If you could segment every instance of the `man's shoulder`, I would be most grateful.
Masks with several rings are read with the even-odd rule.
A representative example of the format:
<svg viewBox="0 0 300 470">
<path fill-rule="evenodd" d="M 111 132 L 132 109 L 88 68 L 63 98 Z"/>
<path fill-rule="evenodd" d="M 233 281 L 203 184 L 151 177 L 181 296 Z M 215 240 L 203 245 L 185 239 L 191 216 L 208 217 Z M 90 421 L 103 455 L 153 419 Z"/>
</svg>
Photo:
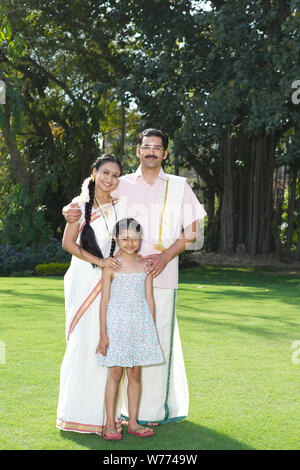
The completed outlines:
<svg viewBox="0 0 300 470">
<path fill-rule="evenodd" d="M 125 175 L 122 175 L 119 179 L 120 183 L 121 182 L 131 181 L 134 180 L 135 172 L 130 173 Z"/>
<path fill-rule="evenodd" d="M 118 192 L 120 195 L 124 195 L 131 194 L 136 185 L 136 180 L 133 173 L 122 176 L 122 177 L 119 178 L 118 191 Z"/>
<path fill-rule="evenodd" d="M 175 189 L 175 187 L 179 189 L 180 188 L 184 188 L 188 185 L 187 180 L 185 177 L 166 173 L 166 175 L 169 181 L 172 185 Z"/>
<path fill-rule="evenodd" d="M 165 174 L 167 177 L 175 182 L 177 181 L 180 182 L 186 182 L 186 178 L 182 176 L 172 174 L 168 173 L 165 173 Z"/>
</svg>

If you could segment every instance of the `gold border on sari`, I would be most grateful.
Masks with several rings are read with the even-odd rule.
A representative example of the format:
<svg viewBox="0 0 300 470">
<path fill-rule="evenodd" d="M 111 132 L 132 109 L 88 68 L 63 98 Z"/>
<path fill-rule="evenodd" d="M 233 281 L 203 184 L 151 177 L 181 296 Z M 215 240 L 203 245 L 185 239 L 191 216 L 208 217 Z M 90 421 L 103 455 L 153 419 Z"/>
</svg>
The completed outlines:
<svg viewBox="0 0 300 470">
<path fill-rule="evenodd" d="M 90 294 L 85 301 L 84 301 L 75 314 L 69 328 L 69 330 L 67 338 L 67 343 L 69 340 L 71 335 L 80 319 L 93 302 L 101 292 L 101 285 L 102 279 L 100 279 L 100 280 L 91 292 Z M 92 214 L 91 218 L 91 222 L 92 222 L 103 215 L 96 212 L 99 212 L 97 211 Z M 80 228 L 79 233 L 81 232 L 85 224 L 85 221 Z M 119 249 L 115 255 L 115 256 L 119 253 Z"/>
<path fill-rule="evenodd" d="M 97 209 L 91 216 L 90 223 L 91 223 L 95 220 L 100 217 L 102 217 L 102 215 Z M 84 221 L 81 226 L 79 230 L 79 232 L 80 234 L 83 229 L 86 223 L 86 221 Z"/>
<path fill-rule="evenodd" d="M 68 334 L 67 341 L 69 341 L 71 335 L 74 330 L 75 327 L 83 315 L 97 297 L 101 291 L 101 287 L 102 279 L 100 279 L 100 280 L 87 298 L 79 308 L 73 318 L 72 322 L 71 322 Z"/>
<path fill-rule="evenodd" d="M 98 434 L 102 432 L 104 426 L 95 425 L 72 422 L 65 421 L 59 418 L 57 418 L 56 423 L 57 428 L 67 431 L 71 431 L 87 433 L 96 433 Z"/>
</svg>

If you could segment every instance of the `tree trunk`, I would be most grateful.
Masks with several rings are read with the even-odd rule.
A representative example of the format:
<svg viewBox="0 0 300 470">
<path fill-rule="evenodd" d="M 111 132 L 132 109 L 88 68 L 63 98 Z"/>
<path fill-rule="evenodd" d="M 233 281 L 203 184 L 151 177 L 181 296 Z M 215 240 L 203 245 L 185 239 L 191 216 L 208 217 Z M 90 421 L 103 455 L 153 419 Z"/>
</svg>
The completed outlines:
<svg viewBox="0 0 300 470">
<path fill-rule="evenodd" d="M 220 244 L 220 251 L 230 254 L 234 252 L 234 224 L 233 215 L 234 211 L 233 188 L 233 179 L 232 156 L 232 149 L 229 131 L 221 140 L 220 151 L 221 167 L 221 192 L 222 192 L 221 209 Z"/>
<path fill-rule="evenodd" d="M 295 231 L 294 216 L 295 206 L 296 192 L 297 174 L 297 170 L 291 170 L 289 177 L 289 187 L 288 210 L 288 222 L 286 236 L 286 241 L 285 248 L 286 254 L 290 254 L 294 232 Z"/>
<path fill-rule="evenodd" d="M 300 176 L 299 174 L 298 183 L 298 189 L 297 194 L 298 192 L 297 207 L 297 239 L 296 250 L 297 258 L 300 259 Z"/>
<path fill-rule="evenodd" d="M 276 255 L 278 256 L 282 254 L 281 238 L 280 237 L 281 233 L 282 217 L 283 213 L 284 195 L 286 182 L 286 178 L 287 172 L 284 166 L 283 175 L 283 180 L 281 177 L 280 172 L 280 168 L 277 168 L 276 171 L 274 186 L 274 197 L 273 195 L 275 208 L 274 219 L 274 227 L 275 249 Z"/>
<path fill-rule="evenodd" d="M 250 179 L 249 150 L 251 147 L 251 141 L 242 131 L 238 138 L 235 139 L 235 160 L 241 162 L 236 164 L 234 168 L 234 198 L 235 202 L 234 223 L 235 235 L 234 237 L 235 245 L 240 245 L 243 250 L 247 252 L 247 246 L 246 242 L 247 238 L 247 230 L 249 218 L 249 209 L 248 200 L 250 189 Z"/>
<path fill-rule="evenodd" d="M 218 227 L 216 223 L 215 208 L 215 198 L 216 196 L 214 191 L 208 189 L 207 194 L 207 235 L 205 238 L 205 247 L 207 251 L 218 251 Z"/>
<path fill-rule="evenodd" d="M 122 163 L 122 161 L 124 154 L 125 135 L 125 107 L 123 103 L 121 105 L 121 133 L 120 152 L 120 160 Z"/>
<path fill-rule="evenodd" d="M 248 202 L 249 206 L 249 226 L 247 240 L 248 251 L 252 257 L 258 254 L 267 254 L 273 252 L 275 248 L 275 241 L 272 230 L 274 214 L 273 193 L 273 175 L 274 155 L 276 144 L 276 140 L 274 135 L 269 136 L 261 134 L 252 138 L 251 153 L 250 180 L 250 186 Z"/>
<path fill-rule="evenodd" d="M 4 120 L 4 125 L 2 129 L 3 136 L 10 155 L 11 168 L 16 182 L 17 183 L 30 186 L 31 184 L 31 177 L 27 172 L 23 161 L 15 140 L 11 135 L 10 120 L 10 106 L 8 100 L 5 105 Z"/>
</svg>

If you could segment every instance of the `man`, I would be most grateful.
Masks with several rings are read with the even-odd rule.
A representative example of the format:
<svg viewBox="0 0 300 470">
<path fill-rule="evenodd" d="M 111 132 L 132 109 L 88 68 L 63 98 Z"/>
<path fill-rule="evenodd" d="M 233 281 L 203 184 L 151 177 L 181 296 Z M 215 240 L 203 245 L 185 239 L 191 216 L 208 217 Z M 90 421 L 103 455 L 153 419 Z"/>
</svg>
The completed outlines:
<svg viewBox="0 0 300 470">
<path fill-rule="evenodd" d="M 147 129 L 138 136 L 138 143 L 136 154 L 140 161 L 140 165 L 136 172 L 120 178 L 117 193 L 113 196 L 118 196 L 126 208 L 126 216 L 135 218 L 142 226 L 144 235 L 139 254 L 144 257 L 148 274 L 153 277 L 154 294 L 156 313 L 156 326 L 165 361 L 162 365 L 147 366 L 142 368 L 142 391 L 139 412 L 139 423 L 144 424 L 157 424 L 180 420 L 188 415 L 188 388 L 176 316 L 176 295 L 178 284 L 178 255 L 197 239 L 197 225 L 207 214 L 184 178 L 166 174 L 162 168 L 162 162 L 167 158 L 168 138 L 162 131 L 155 129 Z M 69 222 L 74 222 L 80 218 L 80 211 L 72 204 L 63 209 L 63 214 Z M 121 397 L 123 418 L 128 418 L 126 394 L 122 392 Z M 126 384 L 124 380 L 122 390 L 126 391 Z"/>
</svg>

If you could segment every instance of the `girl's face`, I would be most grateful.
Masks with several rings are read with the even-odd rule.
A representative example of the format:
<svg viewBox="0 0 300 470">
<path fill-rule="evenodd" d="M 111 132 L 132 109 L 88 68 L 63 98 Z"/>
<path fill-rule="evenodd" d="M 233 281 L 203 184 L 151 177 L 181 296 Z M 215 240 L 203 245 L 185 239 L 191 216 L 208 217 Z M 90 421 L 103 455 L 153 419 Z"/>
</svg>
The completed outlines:
<svg viewBox="0 0 300 470">
<path fill-rule="evenodd" d="M 93 175 L 95 175 L 95 188 L 102 191 L 111 193 L 118 186 L 118 182 L 120 174 L 120 168 L 118 164 L 111 162 L 107 162 L 100 166 L 99 170 L 93 169 Z"/>
<path fill-rule="evenodd" d="M 116 240 L 119 246 L 121 251 L 125 252 L 127 254 L 131 255 L 135 253 L 139 250 L 140 245 L 140 241 L 141 241 L 139 233 L 138 233 L 133 229 L 130 229 L 126 230 L 122 230 L 122 231 L 119 235 Z"/>
</svg>

